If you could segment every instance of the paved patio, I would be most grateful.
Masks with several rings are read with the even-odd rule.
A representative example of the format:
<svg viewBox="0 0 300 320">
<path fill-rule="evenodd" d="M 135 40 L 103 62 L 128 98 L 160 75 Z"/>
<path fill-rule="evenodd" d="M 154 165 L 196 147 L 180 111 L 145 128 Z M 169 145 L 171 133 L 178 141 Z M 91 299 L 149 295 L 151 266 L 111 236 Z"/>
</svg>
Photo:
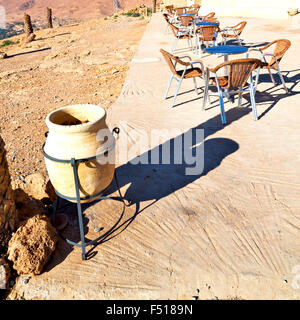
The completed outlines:
<svg viewBox="0 0 300 320">
<path fill-rule="evenodd" d="M 152 147 L 174 145 L 175 132 L 195 134 L 195 129 L 204 129 L 204 170 L 202 174 L 190 176 L 185 175 L 186 165 L 174 164 L 148 164 L 133 165 L 120 161 L 117 171 L 123 194 L 134 202 L 120 218 L 122 204 L 104 201 L 91 205 L 85 209 L 86 237 L 92 239 L 98 236 L 94 231 L 94 227 L 101 227 L 103 234 L 118 222 L 111 234 L 92 250 L 90 259 L 82 262 L 80 250 L 71 248 L 61 240 L 53 258 L 42 275 L 31 278 L 28 284 L 23 283 L 25 276 L 20 277 L 11 296 L 17 293 L 27 299 L 37 298 L 46 299 L 192 299 L 197 296 L 201 299 L 300 299 L 300 290 L 295 285 L 295 278 L 300 268 L 300 208 L 300 115 L 299 111 L 300 73 L 298 54 L 300 47 L 298 33 L 285 27 L 273 20 L 248 19 L 242 38 L 248 46 L 256 46 L 276 39 L 287 38 L 293 43 L 280 64 L 288 87 L 291 92 L 287 95 L 280 84 L 274 87 L 266 71 L 261 75 L 256 98 L 259 121 L 253 121 L 249 95 L 245 95 L 240 108 L 226 101 L 225 106 L 228 125 L 221 125 L 220 109 L 217 99 L 207 111 L 202 110 L 203 92 L 196 96 L 192 80 L 184 80 L 175 108 L 170 108 L 171 99 L 163 100 L 170 72 L 159 51 L 160 47 L 170 52 L 173 35 L 164 33 L 165 22 L 160 14 L 155 14 L 149 24 L 131 66 L 121 96 L 108 111 L 108 122 L 110 127 L 119 126 L 121 130 L 119 145 L 127 140 L 129 149 L 136 145 L 136 130 L 149 133 L 151 129 L 165 129 L 166 135 Z M 214 66 L 224 61 L 222 57 L 204 55 L 202 59 L 205 65 Z M 233 25 L 243 19 L 220 17 L 221 27 Z M 184 41 L 178 45 L 182 49 L 178 55 L 191 55 L 194 60 L 200 58 L 183 49 L 188 44 Z M 148 157 L 150 149 L 146 143 L 137 153 Z M 193 148 L 203 148 L 203 143 L 195 136 Z M 74 236 L 71 226 L 77 227 L 75 218 L 65 233 Z M 204 85 L 203 80 L 198 80 L 199 89 Z M 175 81 L 169 93 L 174 93 Z"/>
</svg>

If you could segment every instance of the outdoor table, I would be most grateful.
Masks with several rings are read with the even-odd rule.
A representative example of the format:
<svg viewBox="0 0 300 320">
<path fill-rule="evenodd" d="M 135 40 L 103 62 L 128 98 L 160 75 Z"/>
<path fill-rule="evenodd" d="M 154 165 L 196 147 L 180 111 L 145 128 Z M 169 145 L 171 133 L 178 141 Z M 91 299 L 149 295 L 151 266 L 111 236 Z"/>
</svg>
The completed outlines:
<svg viewBox="0 0 300 320">
<path fill-rule="evenodd" d="M 217 22 L 196 22 L 195 25 L 198 26 L 215 25 L 219 25 L 218 24 Z"/>
<path fill-rule="evenodd" d="M 182 13 L 178 15 L 182 16 L 192 16 L 197 14 L 195 13 Z"/>
<path fill-rule="evenodd" d="M 248 47 L 242 46 L 225 45 L 221 45 L 219 46 L 215 46 L 206 48 L 205 51 L 208 53 L 213 54 L 224 55 L 224 62 L 226 62 L 228 61 L 228 57 L 229 55 L 240 54 L 244 53 L 248 51 Z M 225 76 L 228 76 L 228 70 L 226 65 L 225 68 Z M 233 103 L 233 99 L 230 99 L 232 98 L 228 96 L 228 100 L 232 103 Z"/>
<path fill-rule="evenodd" d="M 206 52 L 210 54 L 213 54 L 224 55 L 224 62 L 226 62 L 228 61 L 228 57 L 229 55 L 240 54 L 244 53 L 248 51 L 248 47 L 243 46 L 225 45 L 221 45 L 219 46 L 214 46 L 206 48 L 205 49 Z"/>
</svg>

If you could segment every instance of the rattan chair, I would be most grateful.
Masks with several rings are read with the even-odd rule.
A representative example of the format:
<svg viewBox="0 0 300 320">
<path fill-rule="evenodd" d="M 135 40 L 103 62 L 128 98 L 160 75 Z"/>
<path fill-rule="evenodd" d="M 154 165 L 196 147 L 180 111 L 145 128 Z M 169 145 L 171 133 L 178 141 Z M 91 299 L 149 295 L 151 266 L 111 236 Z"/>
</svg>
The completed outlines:
<svg viewBox="0 0 300 320">
<path fill-rule="evenodd" d="M 227 41 L 228 37 L 230 39 L 235 39 L 240 43 L 238 44 L 242 45 L 242 39 L 240 39 L 240 36 L 247 23 L 246 21 L 243 21 L 232 27 L 225 27 L 220 33 L 223 38 L 222 44 L 225 45 Z"/>
<path fill-rule="evenodd" d="M 259 70 L 263 63 L 260 59 L 251 59 L 247 58 L 245 59 L 238 59 L 222 63 L 212 69 L 207 69 L 206 71 L 205 86 L 203 104 L 204 111 L 206 103 L 209 99 L 209 95 L 216 95 L 214 94 L 209 94 L 209 88 L 211 84 L 217 87 L 220 106 L 222 123 L 226 125 L 226 118 L 224 108 L 224 102 L 223 97 L 225 96 L 229 99 L 231 95 L 238 93 L 238 106 L 241 106 L 242 92 L 250 92 L 250 97 L 254 121 L 258 119 L 255 100 L 255 95 L 257 83 L 259 79 Z M 227 75 L 223 76 L 218 76 L 217 73 L 221 68 L 227 69 Z M 257 68 L 257 72 L 254 84 L 252 73 Z M 215 77 L 209 77 L 210 72 L 214 73 Z M 250 77 L 250 84 L 247 83 Z"/>
<path fill-rule="evenodd" d="M 172 53 L 175 51 L 178 41 L 182 39 L 187 39 L 189 47 L 189 49 L 193 50 L 192 49 L 192 41 L 193 35 L 190 31 L 190 29 L 185 29 L 187 28 L 182 29 L 169 22 L 168 23 L 175 37 L 174 41 L 172 45 L 171 51 Z"/>
<path fill-rule="evenodd" d="M 219 26 L 217 25 L 205 25 L 199 27 L 195 30 L 195 34 L 197 43 L 197 54 L 201 56 L 201 51 L 202 53 L 201 46 L 201 45 L 205 43 L 207 46 L 211 41 L 215 46 L 217 38 L 219 29 Z"/>
<path fill-rule="evenodd" d="M 198 95 L 197 85 L 196 78 L 198 77 L 203 78 L 204 74 L 204 64 L 200 61 L 193 62 L 189 56 L 179 58 L 173 55 L 162 49 L 159 51 L 161 52 L 169 67 L 170 68 L 171 74 L 166 92 L 165 93 L 164 99 L 166 99 L 173 79 L 178 82 L 174 96 L 171 103 L 171 107 L 173 107 L 182 81 L 185 79 L 193 79 L 196 93 Z M 177 63 L 185 68 L 182 70 L 176 70 Z M 183 58 L 189 59 L 189 61 L 184 63 Z M 200 68 L 193 65 L 200 64 Z"/>
<path fill-rule="evenodd" d="M 181 30 L 184 30 L 188 32 L 192 33 L 194 24 L 193 25 L 194 19 L 194 17 L 192 16 L 184 16 L 184 15 L 179 17 L 180 27 Z"/>
<path fill-rule="evenodd" d="M 288 89 L 287 88 L 283 77 L 279 66 L 279 63 L 283 57 L 285 53 L 289 48 L 291 44 L 290 40 L 286 39 L 279 39 L 274 41 L 273 41 L 266 45 L 260 48 L 256 49 L 250 49 L 249 52 L 252 51 L 259 51 L 261 54 L 261 58 L 264 63 L 262 67 L 262 69 L 267 69 L 269 73 L 271 80 L 274 85 L 276 85 L 276 83 L 273 76 L 271 71 L 272 69 L 277 71 L 279 75 L 281 81 L 286 93 L 288 93 Z M 273 53 L 265 53 L 264 51 L 273 45 L 275 45 Z M 250 53 L 247 53 L 247 58 L 249 54 Z"/>
</svg>

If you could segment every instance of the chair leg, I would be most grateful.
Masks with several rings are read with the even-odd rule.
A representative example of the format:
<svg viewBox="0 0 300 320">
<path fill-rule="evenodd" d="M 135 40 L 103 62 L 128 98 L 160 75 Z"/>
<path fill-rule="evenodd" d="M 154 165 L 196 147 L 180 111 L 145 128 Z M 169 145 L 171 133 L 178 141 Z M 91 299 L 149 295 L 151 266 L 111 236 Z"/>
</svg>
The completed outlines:
<svg viewBox="0 0 300 320">
<path fill-rule="evenodd" d="M 253 117 L 255 121 L 258 120 L 256 105 L 255 98 L 253 83 L 251 83 L 250 88 L 250 96 L 252 109 L 253 115 Z"/>
<path fill-rule="evenodd" d="M 197 85 L 196 78 L 193 78 L 195 89 L 196 94 L 198 95 L 198 90 Z"/>
<path fill-rule="evenodd" d="M 276 83 L 272 74 L 271 70 L 268 68 L 268 71 L 272 82 L 275 87 Z"/>
<path fill-rule="evenodd" d="M 167 99 L 167 95 L 169 91 L 172 81 L 174 77 L 173 73 L 170 77 L 167 89 L 165 93 L 164 99 Z"/>
<path fill-rule="evenodd" d="M 177 43 L 179 39 L 177 38 L 176 38 L 173 43 L 171 51 L 173 53 L 177 45 Z"/>
<path fill-rule="evenodd" d="M 241 107 L 242 97 L 242 88 L 239 88 L 240 92 L 239 90 L 238 97 L 238 107 Z"/>
<path fill-rule="evenodd" d="M 182 81 L 182 78 L 181 77 L 179 81 L 178 82 L 178 83 L 174 96 L 172 100 L 171 108 L 173 108 L 173 106 L 174 106 L 177 95 Z"/>
<path fill-rule="evenodd" d="M 223 94 L 221 89 L 219 88 L 218 87 L 219 94 L 219 98 L 221 113 L 222 124 L 226 124 L 226 117 L 224 107 Z"/>
<path fill-rule="evenodd" d="M 192 49 L 192 46 L 191 39 L 189 38 L 187 38 L 189 49 L 193 50 Z"/>
<path fill-rule="evenodd" d="M 283 77 L 280 69 L 278 63 L 277 66 L 277 70 L 283 86 L 287 94 L 289 92 L 287 88 Z"/>
<path fill-rule="evenodd" d="M 205 110 L 205 106 L 206 106 L 207 99 L 209 99 L 208 89 L 209 87 L 209 81 L 210 80 L 206 79 L 205 84 L 204 94 L 203 101 L 202 109 Z"/>
</svg>

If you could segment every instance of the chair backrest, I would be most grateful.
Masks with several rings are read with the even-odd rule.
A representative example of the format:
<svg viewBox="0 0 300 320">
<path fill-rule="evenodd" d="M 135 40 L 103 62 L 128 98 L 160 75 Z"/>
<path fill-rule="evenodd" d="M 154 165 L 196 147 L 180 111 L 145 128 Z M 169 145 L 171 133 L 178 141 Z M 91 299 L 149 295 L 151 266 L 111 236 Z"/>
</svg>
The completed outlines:
<svg viewBox="0 0 300 320">
<path fill-rule="evenodd" d="M 246 21 L 243 21 L 241 22 L 235 26 L 233 27 L 238 35 L 240 35 L 243 30 L 245 27 L 247 23 Z"/>
<path fill-rule="evenodd" d="M 185 12 L 188 13 L 193 13 L 197 15 L 198 13 L 198 11 L 196 10 L 189 10 Z"/>
<path fill-rule="evenodd" d="M 173 10 L 174 8 L 174 6 L 173 5 L 172 5 L 165 6 L 165 9 L 168 10 Z"/>
<path fill-rule="evenodd" d="M 205 16 L 204 15 L 203 21 L 206 19 L 213 18 L 215 16 L 215 12 L 212 12 L 210 13 Z"/>
<path fill-rule="evenodd" d="M 180 59 L 179 59 L 173 55 L 166 51 L 162 49 L 160 49 L 160 53 L 161 52 L 169 67 L 171 71 L 174 75 L 178 75 L 174 64 L 173 61 L 176 62 L 176 61 L 180 61 Z"/>
<path fill-rule="evenodd" d="M 180 16 L 180 20 L 181 26 L 189 26 L 193 23 L 194 17 L 192 16 Z"/>
<path fill-rule="evenodd" d="M 179 8 L 174 8 L 174 12 L 175 11 L 177 15 L 179 15 L 183 13 L 184 13 L 185 8 L 183 7 L 177 7 Z"/>
<path fill-rule="evenodd" d="M 227 66 L 229 67 L 228 80 L 228 88 L 239 88 L 244 87 L 248 80 L 252 71 L 256 69 L 262 65 L 262 61 L 258 59 L 253 59 L 247 58 L 249 59 L 238 59 L 229 61 L 222 64 L 220 66 L 222 65 L 222 67 Z"/>
<path fill-rule="evenodd" d="M 269 47 L 274 44 L 275 44 L 274 52 L 273 53 L 275 56 L 278 62 L 280 62 L 285 53 L 289 48 L 291 45 L 291 44 L 290 40 L 286 39 L 279 39 L 274 41 L 273 41 L 263 48 L 259 48 L 262 50 L 263 50 L 268 47 Z M 271 67 L 276 66 L 276 62 L 273 56 L 268 65 Z"/>
<path fill-rule="evenodd" d="M 212 41 L 216 39 L 217 32 L 219 31 L 219 26 L 217 25 L 205 25 L 197 28 L 195 32 L 199 34 L 202 38 L 201 40 L 206 41 Z"/>
</svg>

